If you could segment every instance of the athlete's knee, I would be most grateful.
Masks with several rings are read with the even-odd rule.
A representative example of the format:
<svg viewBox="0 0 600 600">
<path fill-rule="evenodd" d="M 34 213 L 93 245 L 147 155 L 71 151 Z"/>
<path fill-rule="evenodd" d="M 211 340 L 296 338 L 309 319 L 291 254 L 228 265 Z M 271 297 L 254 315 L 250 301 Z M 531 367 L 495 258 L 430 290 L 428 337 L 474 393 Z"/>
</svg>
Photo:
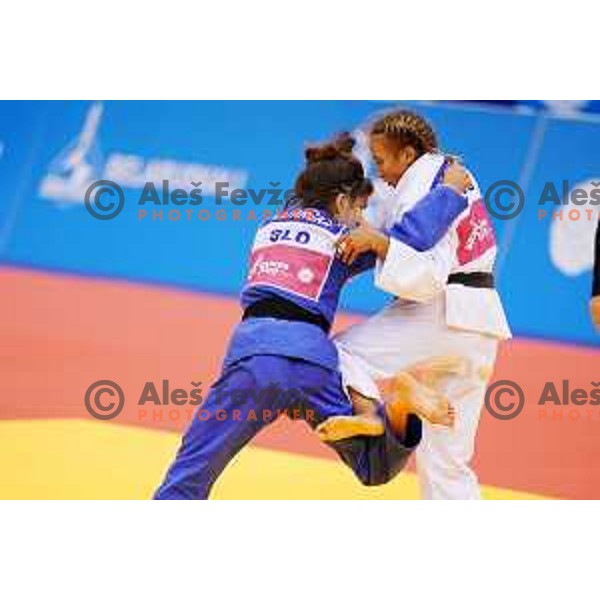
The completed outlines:
<svg viewBox="0 0 600 600">
<path fill-rule="evenodd" d="M 355 474 L 361 483 L 363 485 L 367 487 L 374 487 L 386 484 L 392 480 L 394 475 L 386 470 L 379 469 L 373 470 L 364 473 L 360 472 L 355 472 Z"/>
<path fill-rule="evenodd" d="M 354 470 L 355 474 L 364 486 L 371 487 L 385 485 L 395 478 L 405 467 L 411 452 L 403 452 L 401 456 L 396 456 L 389 460 L 378 460 L 368 468 Z"/>
</svg>

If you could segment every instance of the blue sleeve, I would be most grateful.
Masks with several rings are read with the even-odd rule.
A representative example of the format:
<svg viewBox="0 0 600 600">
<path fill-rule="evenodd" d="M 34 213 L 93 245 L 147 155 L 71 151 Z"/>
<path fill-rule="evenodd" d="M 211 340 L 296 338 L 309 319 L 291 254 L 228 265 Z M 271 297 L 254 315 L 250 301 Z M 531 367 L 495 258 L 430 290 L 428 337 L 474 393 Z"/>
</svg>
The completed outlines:
<svg viewBox="0 0 600 600">
<path fill-rule="evenodd" d="M 441 185 L 434 188 L 412 208 L 403 215 L 400 221 L 395 223 L 388 232 L 390 236 L 402 242 L 418 251 L 426 251 L 435 246 L 444 236 L 454 221 L 468 207 L 468 200 L 448 186 Z"/>
<path fill-rule="evenodd" d="M 363 272 L 371 269 L 375 267 L 377 257 L 374 252 L 365 252 L 358 257 L 349 267 L 349 277 L 353 277 Z"/>
</svg>

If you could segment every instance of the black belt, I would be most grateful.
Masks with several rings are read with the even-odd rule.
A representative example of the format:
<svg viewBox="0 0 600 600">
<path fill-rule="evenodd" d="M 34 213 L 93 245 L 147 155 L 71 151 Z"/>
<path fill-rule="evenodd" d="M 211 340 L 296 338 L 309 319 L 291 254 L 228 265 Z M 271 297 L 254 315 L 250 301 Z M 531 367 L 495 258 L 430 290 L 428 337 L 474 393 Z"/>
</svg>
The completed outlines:
<svg viewBox="0 0 600 600">
<path fill-rule="evenodd" d="M 494 277 L 492 273 L 486 272 L 461 272 L 457 273 L 451 273 L 446 283 L 451 284 L 455 283 L 464 285 L 469 287 L 480 288 L 495 288 Z"/>
<path fill-rule="evenodd" d="M 329 333 L 331 325 L 322 315 L 313 313 L 289 301 L 282 298 L 260 300 L 248 306 L 243 313 L 242 321 L 251 318 L 271 318 L 283 320 L 309 323 L 316 325 L 322 329 L 325 333 Z"/>
</svg>

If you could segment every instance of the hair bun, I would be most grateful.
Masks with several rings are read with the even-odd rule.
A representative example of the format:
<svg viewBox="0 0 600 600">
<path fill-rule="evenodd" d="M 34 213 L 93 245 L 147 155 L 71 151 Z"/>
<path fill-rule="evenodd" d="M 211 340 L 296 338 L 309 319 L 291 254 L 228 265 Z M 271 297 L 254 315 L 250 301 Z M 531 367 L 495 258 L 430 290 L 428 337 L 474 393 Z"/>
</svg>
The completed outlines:
<svg viewBox="0 0 600 600">
<path fill-rule="evenodd" d="M 355 145 L 355 139 L 348 133 L 342 133 L 336 137 L 333 141 L 325 144 L 308 147 L 305 151 L 305 156 L 307 163 L 312 163 L 330 160 L 334 160 L 338 158 L 351 158 L 353 149 Z"/>
</svg>

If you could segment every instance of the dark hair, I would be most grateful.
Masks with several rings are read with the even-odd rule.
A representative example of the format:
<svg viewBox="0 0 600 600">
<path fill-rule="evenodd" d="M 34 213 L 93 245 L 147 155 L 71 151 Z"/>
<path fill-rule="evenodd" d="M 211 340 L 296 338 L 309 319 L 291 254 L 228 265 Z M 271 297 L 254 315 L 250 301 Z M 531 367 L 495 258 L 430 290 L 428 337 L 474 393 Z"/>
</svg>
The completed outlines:
<svg viewBox="0 0 600 600">
<path fill-rule="evenodd" d="M 383 134 L 391 140 L 400 148 L 410 145 L 416 150 L 417 156 L 438 150 L 438 143 L 436 135 L 432 127 L 427 120 L 416 113 L 406 110 L 400 110 L 385 115 L 374 122 L 370 130 L 371 135 Z"/>
<path fill-rule="evenodd" d="M 333 212 L 333 204 L 339 194 L 347 194 L 354 198 L 370 195 L 373 191 L 373 186 L 370 180 L 366 178 L 362 164 L 352 153 L 355 142 L 351 135 L 345 133 L 340 135 L 330 142 L 321 145 L 308 147 L 305 151 L 306 166 L 297 179 L 295 185 L 295 192 L 298 198 L 298 206 L 324 209 Z"/>
</svg>

